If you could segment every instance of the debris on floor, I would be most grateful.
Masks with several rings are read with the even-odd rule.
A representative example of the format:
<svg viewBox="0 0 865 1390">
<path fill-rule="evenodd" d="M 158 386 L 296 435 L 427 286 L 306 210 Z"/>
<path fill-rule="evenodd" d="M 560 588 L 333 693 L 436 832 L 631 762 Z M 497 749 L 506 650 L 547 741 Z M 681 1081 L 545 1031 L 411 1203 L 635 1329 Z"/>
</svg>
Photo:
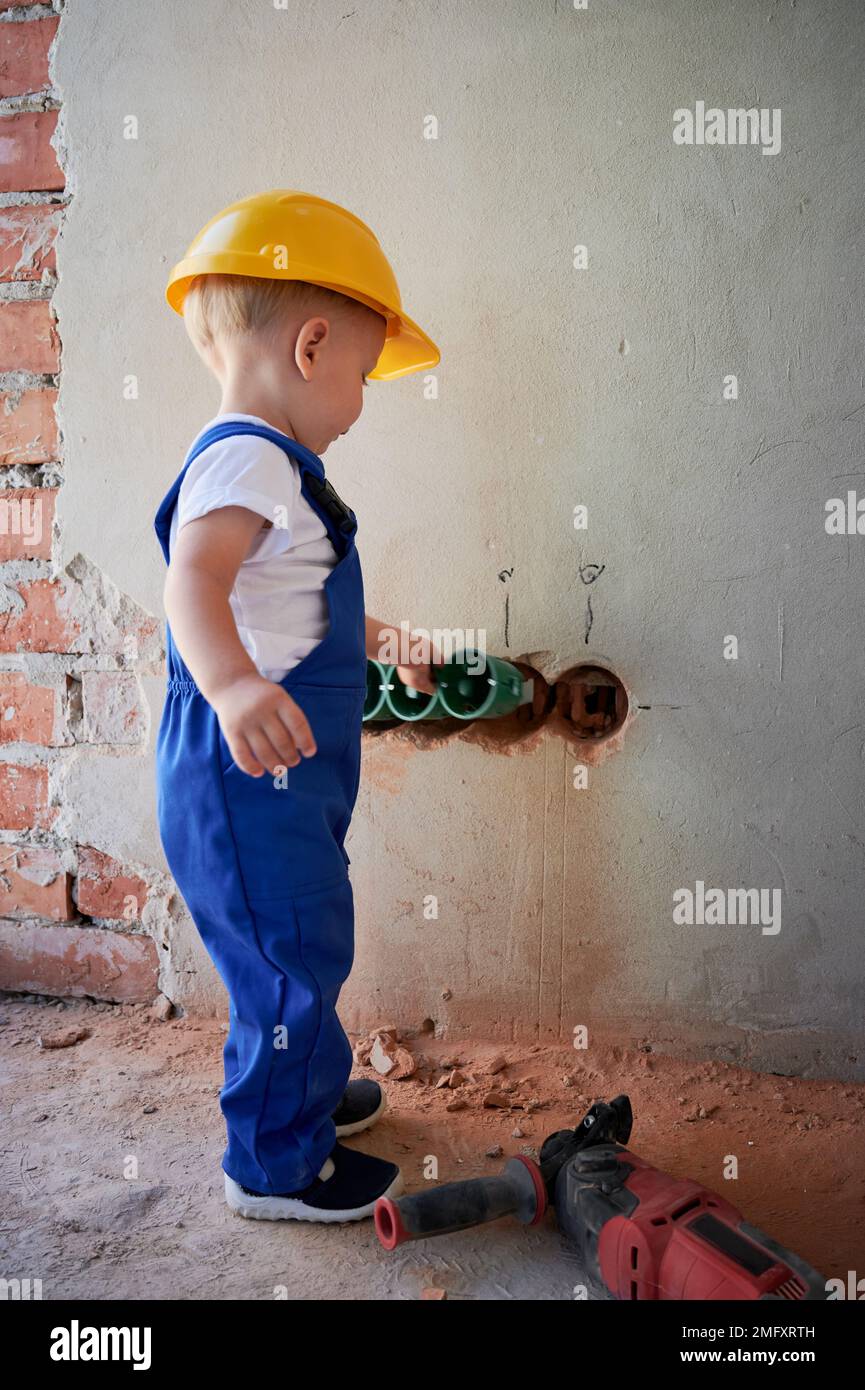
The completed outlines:
<svg viewBox="0 0 865 1390">
<path fill-rule="evenodd" d="M 44 1049 L 56 1049 L 70 1047 L 90 1036 L 88 1028 L 78 1027 L 39 1036 L 37 1040 L 40 1047 Z"/>
<path fill-rule="evenodd" d="M 571 1299 L 580 1275 L 550 1216 L 531 1231 L 509 1220 L 384 1252 L 369 1221 L 345 1227 L 239 1222 L 224 1205 L 221 1166 L 224 1135 L 219 1105 L 225 1025 L 218 1019 L 155 1017 L 151 1007 L 7 996 L 0 1000 L 0 1054 L 4 1076 L 4 1129 L 0 1147 L 0 1268 L 6 1277 L 42 1278 L 44 1298 L 271 1298 L 283 1287 L 293 1299 L 371 1299 Z M 574 1125 L 597 1099 L 628 1093 L 635 1112 L 634 1150 L 658 1167 L 722 1191 L 756 1224 L 831 1278 L 862 1268 L 865 1245 L 865 1085 L 758 1073 L 721 1061 L 684 1062 L 655 1054 L 642 1036 L 578 1053 L 570 1046 L 438 1039 L 431 1032 L 388 1024 L 354 1040 L 355 1076 L 376 1076 L 386 1093 L 388 1106 L 378 1125 L 346 1142 L 401 1164 L 407 1193 L 444 1181 L 493 1174 L 514 1154 L 536 1155 L 549 1132 Z M 76 1044 L 45 1050 L 44 1040 L 74 1032 Z M 738 1160 L 738 1179 L 725 1181 L 730 1154 Z"/>
</svg>

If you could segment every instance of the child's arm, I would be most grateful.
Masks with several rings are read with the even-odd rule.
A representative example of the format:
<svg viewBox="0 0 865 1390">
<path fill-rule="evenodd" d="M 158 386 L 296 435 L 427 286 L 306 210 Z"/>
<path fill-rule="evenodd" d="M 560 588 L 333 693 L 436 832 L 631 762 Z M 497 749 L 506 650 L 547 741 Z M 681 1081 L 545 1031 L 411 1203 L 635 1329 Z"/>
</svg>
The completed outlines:
<svg viewBox="0 0 865 1390">
<path fill-rule="evenodd" d="M 229 598 L 239 568 L 262 521 L 262 516 L 244 507 L 230 506 L 211 511 L 181 527 L 175 540 L 164 591 L 165 610 L 175 644 L 204 697 L 214 709 L 236 765 L 254 777 L 299 763 L 299 753 L 311 757 L 317 748 L 304 712 L 281 686 L 261 676 L 239 639 Z"/>
<path fill-rule="evenodd" d="M 431 640 L 414 634 L 411 641 L 411 650 L 406 654 L 411 658 L 407 664 L 395 666 L 400 679 L 406 685 L 430 694 L 435 693 L 436 687 L 431 671 L 431 663 L 440 661 Z M 379 660 L 382 649 L 389 647 L 402 655 L 399 642 L 406 636 L 399 628 L 385 623 L 367 614 L 366 619 L 366 651 L 368 657 Z"/>
</svg>

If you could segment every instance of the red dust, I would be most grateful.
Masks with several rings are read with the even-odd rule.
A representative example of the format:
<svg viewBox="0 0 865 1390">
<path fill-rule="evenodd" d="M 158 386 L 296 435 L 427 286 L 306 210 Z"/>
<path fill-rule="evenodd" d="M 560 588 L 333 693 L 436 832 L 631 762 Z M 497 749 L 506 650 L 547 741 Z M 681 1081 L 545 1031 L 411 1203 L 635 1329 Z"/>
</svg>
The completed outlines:
<svg viewBox="0 0 865 1390">
<path fill-rule="evenodd" d="M 247 1223 L 230 1216 L 223 1202 L 220 1163 L 224 1139 L 218 1104 L 224 1026 L 218 1020 L 159 1019 L 147 1005 L 30 1002 L 11 996 L 0 1005 L 0 1045 L 6 1082 L 0 1218 L 3 1273 L 42 1278 L 44 1298 L 200 1298 L 273 1297 L 272 1288 L 284 1285 L 290 1298 L 381 1299 L 422 1296 L 423 1286 L 447 1287 L 449 1296 L 496 1298 L 508 1284 L 515 1260 L 537 1261 L 535 1298 L 567 1298 L 543 1262 L 559 1248 L 553 1215 L 547 1214 L 528 1247 L 505 1219 L 488 1228 L 405 1247 L 407 1259 L 380 1250 L 370 1221 L 351 1227 L 297 1229 L 302 1223 Z M 831 1278 L 865 1275 L 865 1085 L 757 1073 L 720 1061 L 690 1063 L 655 1054 L 650 1039 L 633 1037 L 577 1051 L 566 1045 L 516 1045 L 435 1036 L 427 1023 L 395 1030 L 400 1046 L 412 1054 L 415 1070 L 394 1081 L 363 1064 L 352 1074 L 380 1079 L 389 1107 L 375 1128 L 347 1142 L 400 1163 L 408 1192 L 426 1189 L 428 1156 L 436 1156 L 440 1182 L 498 1172 L 512 1154 L 536 1156 L 547 1133 L 575 1124 L 594 1101 L 627 1092 L 636 1117 L 629 1147 L 672 1175 L 695 1178 L 729 1199 L 752 1222 Z M 90 1033 L 73 1045 L 47 1051 L 38 1041 L 73 1027 Z M 729 1155 L 738 1159 L 738 1181 L 724 1181 Z M 490 1293 L 482 1280 L 495 1268 L 495 1288 Z"/>
</svg>

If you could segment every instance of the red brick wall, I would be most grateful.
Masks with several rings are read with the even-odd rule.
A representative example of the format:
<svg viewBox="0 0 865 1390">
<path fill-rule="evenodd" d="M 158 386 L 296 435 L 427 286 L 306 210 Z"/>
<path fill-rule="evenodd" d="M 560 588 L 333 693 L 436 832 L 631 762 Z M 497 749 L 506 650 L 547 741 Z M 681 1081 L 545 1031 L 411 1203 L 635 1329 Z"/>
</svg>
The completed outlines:
<svg viewBox="0 0 865 1390">
<path fill-rule="evenodd" d="M 137 679 L 129 667 L 129 655 L 153 640 L 155 624 L 132 614 L 108 631 L 93 589 L 56 565 L 55 503 L 63 480 L 63 450 L 54 413 L 61 373 L 61 341 L 51 305 L 57 270 L 54 245 L 67 207 L 64 172 L 52 142 L 60 103 L 51 83 L 50 50 L 62 20 L 47 3 L 16 7 L 12 0 L 0 0 L 0 989 L 148 1001 L 158 994 L 156 945 L 140 921 L 153 889 L 153 877 L 118 863 L 95 846 L 71 842 L 56 832 L 61 812 L 64 760 L 77 755 L 81 745 L 107 745 L 127 753 L 144 739 L 146 721 Z"/>
</svg>

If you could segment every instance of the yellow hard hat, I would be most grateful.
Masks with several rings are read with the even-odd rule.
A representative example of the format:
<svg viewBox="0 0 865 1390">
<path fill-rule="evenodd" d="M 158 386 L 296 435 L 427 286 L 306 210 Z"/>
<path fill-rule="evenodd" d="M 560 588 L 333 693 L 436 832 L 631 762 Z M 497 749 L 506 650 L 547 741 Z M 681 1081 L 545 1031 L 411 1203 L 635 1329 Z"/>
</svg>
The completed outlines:
<svg viewBox="0 0 865 1390">
<path fill-rule="evenodd" d="M 300 280 L 345 294 L 379 312 L 387 321 L 387 337 L 371 379 L 390 380 L 438 364 L 441 352 L 423 330 L 404 313 L 396 278 L 373 231 L 356 216 L 333 202 L 297 190 L 278 189 L 241 199 L 216 214 L 195 237 L 182 260 L 172 270 L 165 295 L 170 306 L 181 315 L 187 289 L 194 276 L 205 274 L 235 274 L 269 279 Z"/>
</svg>

